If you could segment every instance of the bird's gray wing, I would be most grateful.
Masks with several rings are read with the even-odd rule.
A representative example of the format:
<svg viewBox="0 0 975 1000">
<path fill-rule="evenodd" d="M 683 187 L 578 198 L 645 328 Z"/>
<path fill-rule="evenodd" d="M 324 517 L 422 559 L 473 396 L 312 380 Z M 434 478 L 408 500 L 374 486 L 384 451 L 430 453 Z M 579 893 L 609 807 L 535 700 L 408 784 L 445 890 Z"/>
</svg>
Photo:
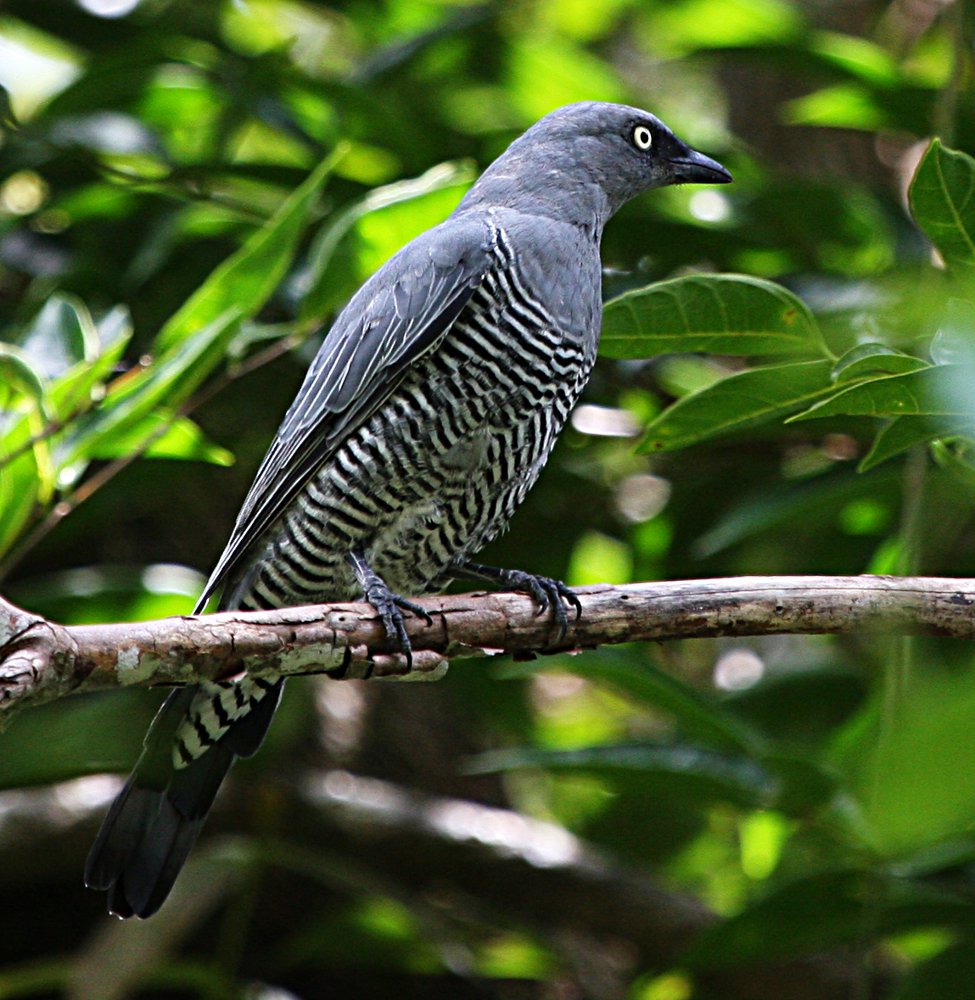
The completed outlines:
<svg viewBox="0 0 975 1000">
<path fill-rule="evenodd" d="M 346 435 L 368 419 L 400 381 L 413 361 L 438 344 L 468 302 L 489 267 L 490 243 L 486 225 L 450 219 L 407 245 L 363 285 L 334 322 L 315 358 L 262 463 L 241 508 L 233 532 L 196 606 L 199 613 L 223 580 L 237 567 L 247 552 L 280 515 Z"/>
</svg>

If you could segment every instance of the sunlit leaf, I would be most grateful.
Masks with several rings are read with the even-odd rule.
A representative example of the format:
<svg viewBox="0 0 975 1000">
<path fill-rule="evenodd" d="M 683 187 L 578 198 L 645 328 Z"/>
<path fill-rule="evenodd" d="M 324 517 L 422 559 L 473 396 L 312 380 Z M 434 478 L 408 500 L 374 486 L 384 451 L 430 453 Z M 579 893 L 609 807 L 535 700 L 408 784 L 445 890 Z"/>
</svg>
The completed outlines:
<svg viewBox="0 0 975 1000">
<path fill-rule="evenodd" d="M 825 61 L 853 77 L 869 82 L 875 85 L 896 86 L 900 80 L 900 71 L 897 63 L 887 48 L 866 38 L 840 32 L 826 31 L 816 31 L 809 39 L 810 50 Z"/>
<path fill-rule="evenodd" d="M 53 488 L 55 475 L 50 454 L 50 443 L 42 438 L 42 431 L 49 417 L 45 379 L 35 368 L 34 360 L 21 349 L 10 344 L 0 343 L 0 516 L 0 556 L 12 546 L 35 510 L 35 505 L 48 499 Z"/>
<path fill-rule="evenodd" d="M 26 396 L 38 411 L 42 410 L 45 404 L 45 389 L 43 376 L 36 366 L 35 360 L 21 348 L 14 345 L 0 342 L 0 391 L 2 402 L 0 409 L 0 431 L 14 413 L 16 396 Z"/>
<path fill-rule="evenodd" d="M 584 47 L 573 45 L 569 40 L 554 33 L 545 36 L 520 33 L 512 37 L 506 56 L 508 89 L 512 101 L 529 123 L 556 107 L 581 100 L 619 100 L 623 95 L 623 89 L 618 76 L 601 60 Z"/>
<path fill-rule="evenodd" d="M 183 337 L 163 356 L 128 378 L 115 381 L 99 408 L 72 428 L 63 461 L 68 464 L 112 447 L 111 442 L 116 435 L 127 434 L 157 407 L 174 408 L 187 399 L 222 359 L 228 345 L 238 331 L 241 315 L 239 310 L 232 308 L 207 326 Z"/>
<path fill-rule="evenodd" d="M 340 146 L 316 167 L 301 186 L 290 195 L 267 224 L 255 232 L 240 249 L 216 268 L 204 282 L 167 322 L 156 338 L 154 349 L 160 355 L 176 348 L 182 341 L 195 335 L 200 328 L 211 325 L 231 309 L 241 317 L 250 317 L 259 309 L 284 277 L 302 233 L 311 221 L 320 193 L 343 152 Z"/>
<path fill-rule="evenodd" d="M 789 102 L 784 106 L 783 117 L 791 125 L 824 126 L 872 131 L 891 124 L 889 112 L 879 95 L 867 88 L 854 83 L 846 83 L 824 88 Z"/>
<path fill-rule="evenodd" d="M 100 564 L 18 579 L 10 584 L 6 592 L 16 603 L 58 622 L 71 625 L 115 621 L 141 621 L 188 613 L 205 581 L 201 574 L 184 566 L 173 564 L 156 564 L 141 566 L 122 566 L 111 564 Z"/>
<path fill-rule="evenodd" d="M 606 683 L 641 704 L 672 715 L 686 734 L 706 741 L 720 748 L 755 751 L 764 743 L 758 731 L 753 729 L 716 701 L 645 661 L 638 664 L 628 657 L 613 654 L 611 650 L 603 650 L 599 657 L 581 658 L 572 665 L 573 672 L 588 679 Z"/>
<path fill-rule="evenodd" d="M 735 355 L 805 354 L 820 357 L 828 355 L 815 320 L 803 302 L 783 287 L 761 279 L 738 275 L 693 275 L 662 282 L 620 296 L 605 303 L 600 354 L 615 358 L 644 358 L 663 353 L 696 351 Z"/>
<path fill-rule="evenodd" d="M 10 409 L 8 400 L 0 409 L 9 411 L 0 417 L 0 550 L 1 554 L 13 544 L 38 504 L 49 503 L 66 464 L 60 438 L 62 424 L 68 427 L 95 403 L 96 392 L 117 361 L 132 331 L 126 309 L 111 310 L 96 327 L 82 304 L 53 297 L 29 329 L 24 341 L 32 347 L 32 359 L 13 345 L 0 344 L 0 371 L 3 385 L 32 402 L 28 409 L 18 405 Z M 44 377 L 35 370 L 33 357 L 48 368 Z"/>
<path fill-rule="evenodd" d="M 620 540 L 599 532 L 588 532 L 577 541 L 572 554 L 566 579 L 574 585 L 579 586 L 595 583 L 626 583 L 631 579 L 632 569 L 632 553 L 628 545 Z"/>
<path fill-rule="evenodd" d="M 22 349 L 31 359 L 38 372 L 46 379 L 55 379 L 79 362 L 92 360 L 98 349 L 98 338 L 93 321 L 84 304 L 70 296 L 54 294 L 45 303 L 33 321 L 27 328 L 19 342 Z"/>
<path fill-rule="evenodd" d="M 469 164 L 446 163 L 437 165 L 418 177 L 380 187 L 327 219 L 317 233 L 308 254 L 308 266 L 299 279 L 301 299 L 300 320 L 309 322 L 319 320 L 338 307 L 368 275 L 411 239 L 445 219 L 453 209 L 472 180 L 475 172 Z"/>
<path fill-rule="evenodd" d="M 590 41 L 608 33 L 626 10 L 637 5 L 638 0 L 607 0 L 597 5 L 584 0 L 549 0 L 539 6 L 540 21 L 545 24 L 550 24 L 554 29 L 580 41 Z"/>
<path fill-rule="evenodd" d="M 845 785 L 856 802 L 862 834 L 874 850 L 890 857 L 898 857 L 968 833 L 975 818 L 975 771 L 960 765 L 975 753 L 975 736 L 969 724 L 975 705 L 975 670 L 960 667 L 951 671 L 915 670 L 900 680 L 866 721 L 859 740 L 839 749 L 833 761 L 845 776 Z"/>
<path fill-rule="evenodd" d="M 94 403 L 96 390 L 110 377 L 133 333 L 130 314 L 124 306 L 116 306 L 95 324 L 95 357 L 77 365 L 58 380 L 51 388 L 49 394 L 55 412 L 61 420 L 69 420 L 76 411 L 86 409 Z"/>
<path fill-rule="evenodd" d="M 111 435 L 100 438 L 88 451 L 92 458 L 107 459 L 122 457 L 141 452 L 145 458 L 164 458 L 203 461 L 227 467 L 233 463 L 233 454 L 208 439 L 199 426 L 187 417 L 176 417 L 164 411 L 153 411 L 139 421 L 123 427 Z"/>
<path fill-rule="evenodd" d="M 702 48 L 750 46 L 765 41 L 773 41 L 779 44 L 785 39 L 798 36 L 802 28 L 802 19 L 797 9 L 782 0 L 681 0 L 653 9 L 651 40 L 668 53 L 679 54 Z"/>
</svg>

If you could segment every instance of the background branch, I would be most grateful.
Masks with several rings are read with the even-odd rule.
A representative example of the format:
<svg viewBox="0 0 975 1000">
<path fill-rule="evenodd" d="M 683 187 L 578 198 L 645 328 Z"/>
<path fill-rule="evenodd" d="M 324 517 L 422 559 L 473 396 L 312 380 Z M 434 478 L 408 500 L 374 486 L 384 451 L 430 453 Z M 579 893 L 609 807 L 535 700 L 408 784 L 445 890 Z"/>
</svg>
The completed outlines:
<svg viewBox="0 0 975 1000">
<path fill-rule="evenodd" d="M 213 819 L 220 831 L 190 861 L 168 905 L 149 922 L 98 920 L 86 927 L 69 963 L 62 963 L 51 979 L 73 1000 L 113 1000 L 150 987 L 165 956 L 221 906 L 242 906 L 259 857 L 274 874 L 255 886 L 260 907 L 271 889 L 283 887 L 286 913 L 308 913 L 317 895 L 327 893 L 334 909 L 365 891 L 395 899 L 417 913 L 437 947 L 448 954 L 453 974 L 428 976 L 423 997 L 467 997 L 463 982 L 477 979 L 463 935 L 465 926 L 498 925 L 529 929 L 573 965 L 574 973 L 599 1000 L 622 997 L 636 970 L 677 965 L 691 943 L 720 920 L 706 904 L 552 823 L 466 799 L 429 795 L 400 784 L 338 770 L 313 770 L 298 780 L 277 777 L 270 784 L 279 820 L 276 833 L 241 833 L 254 818 L 246 793 L 222 796 Z M 76 867 L 104 811 L 103 799 L 79 800 L 68 813 L 50 788 L 4 792 L 0 839 L 6 861 L 0 883 L 8 891 L 55 869 L 79 892 Z M 700 983 L 727 1000 L 833 1000 L 853 996 L 862 975 L 855 955 L 837 948 L 797 959 L 701 972 Z M 378 989 L 368 969 L 354 971 L 356 989 Z M 879 996 L 888 973 L 881 968 L 874 988 L 864 988 L 863 999 Z M 322 995 L 329 981 L 310 978 L 304 996 Z M 512 982 L 504 997 L 538 997 Z M 70 915 L 80 909 L 73 896 L 62 909 Z"/>
</svg>

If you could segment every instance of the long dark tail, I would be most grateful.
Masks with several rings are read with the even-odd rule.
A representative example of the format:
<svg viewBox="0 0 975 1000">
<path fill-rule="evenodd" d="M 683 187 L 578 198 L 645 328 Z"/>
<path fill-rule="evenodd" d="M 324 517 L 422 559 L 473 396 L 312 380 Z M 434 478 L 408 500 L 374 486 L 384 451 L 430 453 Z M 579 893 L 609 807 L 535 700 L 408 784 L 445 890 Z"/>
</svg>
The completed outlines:
<svg viewBox="0 0 975 1000">
<path fill-rule="evenodd" d="M 283 682 L 244 677 L 243 681 L 200 684 L 174 691 L 165 701 L 146 737 L 144 749 L 129 780 L 112 805 L 87 859 L 85 884 L 92 889 L 107 891 L 109 911 L 121 917 L 147 917 L 157 911 L 168 895 L 199 834 L 222 781 L 236 758 L 251 756 L 261 744 L 280 697 Z"/>
</svg>

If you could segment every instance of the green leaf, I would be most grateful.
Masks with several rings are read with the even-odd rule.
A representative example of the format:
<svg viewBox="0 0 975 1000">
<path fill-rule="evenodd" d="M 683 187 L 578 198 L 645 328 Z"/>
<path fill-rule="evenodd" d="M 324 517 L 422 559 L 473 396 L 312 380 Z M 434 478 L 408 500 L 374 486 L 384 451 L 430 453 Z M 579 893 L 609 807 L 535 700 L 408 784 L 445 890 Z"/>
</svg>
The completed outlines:
<svg viewBox="0 0 975 1000">
<path fill-rule="evenodd" d="M 700 48 L 753 46 L 766 41 L 780 46 L 784 40 L 800 37 L 803 27 L 802 14 L 795 8 L 778 0 L 737 0 L 733 4 L 723 0 L 681 0 L 652 9 L 654 49 L 670 55 L 684 55 Z"/>
<path fill-rule="evenodd" d="M 139 421 L 119 429 L 116 433 L 100 439 L 92 445 L 88 453 L 90 457 L 101 459 L 112 459 L 140 452 L 147 458 L 162 458 L 203 461 L 223 466 L 233 465 L 234 454 L 208 439 L 199 426 L 187 417 L 176 417 L 164 411 L 154 411 Z"/>
<path fill-rule="evenodd" d="M 806 354 L 820 357 L 829 356 L 814 318 L 804 303 L 782 286 L 762 279 L 739 275 L 692 275 L 664 281 L 611 299 L 604 307 L 600 354 L 613 358 L 645 358 L 663 353 L 695 351 L 734 355 Z"/>
<path fill-rule="evenodd" d="M 958 662 L 946 670 L 946 661 L 919 659 L 917 668 L 898 679 L 896 688 L 886 690 L 883 702 L 878 698 L 873 711 L 862 720 L 857 740 L 838 745 L 832 763 L 844 777 L 845 788 L 855 806 L 861 836 L 874 852 L 897 860 L 950 839 L 970 836 L 975 798 L 975 770 L 960 765 L 975 755 L 975 732 L 970 725 L 975 706 L 975 670 L 969 657 L 965 666 Z M 940 509 L 932 502 L 932 512 Z"/>
<path fill-rule="evenodd" d="M 0 431 L 14 409 L 14 398 L 18 395 L 29 398 L 35 409 L 41 412 L 45 405 L 45 389 L 43 376 L 37 369 L 35 360 L 21 348 L 12 344 L 0 342 L 0 391 L 3 397 L 0 412 Z"/>
<path fill-rule="evenodd" d="M 0 556 L 10 549 L 31 517 L 38 503 L 48 498 L 54 486 L 54 471 L 52 467 L 49 442 L 38 439 L 48 418 L 45 381 L 25 352 L 11 344 L 0 343 L 0 515 Z"/>
<path fill-rule="evenodd" d="M 591 681 L 606 683 L 638 703 L 672 715 L 685 734 L 707 742 L 721 749 L 756 752 L 762 748 L 764 741 L 761 734 L 713 699 L 646 662 L 634 662 L 633 658 L 607 648 L 597 657 L 580 658 L 569 666 L 572 673 Z M 524 665 L 534 672 L 547 669 L 543 660 Z"/>
<path fill-rule="evenodd" d="M 975 161 L 967 154 L 944 147 L 936 137 L 931 142 L 921 160 L 910 187 L 909 196 L 912 213 L 917 223 L 939 252 L 949 267 L 969 274 L 975 266 Z"/>
<path fill-rule="evenodd" d="M 96 329 L 86 306 L 74 297 L 54 293 L 46 302 L 20 339 L 20 346 L 31 359 L 34 366 L 45 379 L 53 380 L 80 362 L 91 361 L 97 355 L 99 344 Z"/>
<path fill-rule="evenodd" d="M 71 699 L 40 707 L 18 719 L 3 735 L 4 752 L 0 756 L 0 788 L 5 789 L 43 785 L 97 773 L 127 771 L 139 754 L 144 733 L 131 724 L 120 725 L 120 719 L 142 716 L 148 725 L 159 699 L 145 691 L 120 691 L 109 696 Z M 45 752 L 37 752 L 42 744 Z"/>
<path fill-rule="evenodd" d="M 575 750 L 547 750 L 531 748 L 499 751 L 478 755 L 467 769 L 469 773 L 483 773 L 533 767 L 604 774 L 627 773 L 665 782 L 670 789 L 692 800 L 711 800 L 728 801 L 744 807 L 763 808 L 773 801 L 778 791 L 778 782 L 766 769 L 747 758 L 728 755 L 688 745 L 629 744 L 596 746 Z"/>
<path fill-rule="evenodd" d="M 934 418 L 926 416 L 902 416 L 894 419 L 877 434 L 868 452 L 858 465 L 858 471 L 864 472 L 918 445 L 948 437 L 965 437 L 975 440 L 975 420 L 964 418 L 955 419 L 950 417 Z"/>
<path fill-rule="evenodd" d="M 970 387 L 975 383 L 975 365 L 937 365 L 897 375 L 883 376 L 864 381 L 833 395 L 791 418 L 790 422 L 816 418 L 843 415 L 890 417 L 913 415 L 964 417 L 975 416 Z"/>
<path fill-rule="evenodd" d="M 910 971 L 901 986 L 892 996 L 892 1000 L 945 1000 L 952 997 L 964 997 L 975 981 L 975 942 L 969 934 L 928 960 L 920 963 Z"/>
<path fill-rule="evenodd" d="M 227 346 L 238 332 L 241 316 L 239 309 L 232 308 L 209 325 L 183 338 L 164 356 L 157 359 L 148 367 L 116 380 L 98 409 L 79 421 L 72 429 L 65 452 L 64 463 L 69 464 L 111 448 L 114 436 L 128 434 L 157 407 L 172 411 L 187 399 L 223 357 Z"/>
<path fill-rule="evenodd" d="M 63 372 L 52 384 L 41 376 L 19 348 L 0 343 L 0 384 L 29 398 L 34 405 L 26 412 L 4 403 L 7 414 L 0 422 L 0 554 L 11 547 L 38 506 L 49 502 L 67 464 L 61 439 L 63 432 L 57 434 L 58 422 L 76 421 L 93 402 L 96 389 L 116 364 L 132 331 L 126 309 L 112 309 L 92 331 L 81 332 L 90 321 L 83 306 L 68 300 L 50 300 L 26 336 L 52 375 Z M 72 350 L 95 356 L 72 361 Z"/>
<path fill-rule="evenodd" d="M 857 83 L 842 83 L 817 90 L 805 96 L 787 102 L 783 108 L 783 118 L 789 125 L 799 125 L 855 129 L 872 131 L 891 125 L 890 109 L 883 101 L 885 94 Z"/>
<path fill-rule="evenodd" d="M 16 603 L 48 618 L 69 625 L 114 621 L 135 622 L 188 613 L 205 581 L 201 574 L 184 566 L 163 563 L 138 566 L 104 564 L 92 565 L 9 581 L 7 595 Z"/>
<path fill-rule="evenodd" d="M 0 557 L 10 549 L 33 514 L 41 492 L 47 492 L 53 484 L 53 475 L 48 468 L 43 475 L 38 455 L 44 452 L 29 443 L 43 425 L 36 411 L 34 415 L 17 420 L 11 429 L 0 438 L 0 526 Z M 5 375 L 10 369 L 5 367 L 6 356 L 0 352 L 0 374 Z"/>
<path fill-rule="evenodd" d="M 4 87 L 0 85 L 0 126 L 15 129 L 18 127 L 18 122 L 11 103 L 9 91 Z"/>
<path fill-rule="evenodd" d="M 649 424 L 639 447 L 642 452 L 675 450 L 713 438 L 779 419 L 795 412 L 832 391 L 831 362 L 823 360 L 765 367 L 735 374 L 678 401 Z"/>
<path fill-rule="evenodd" d="M 441 163 L 419 176 L 377 188 L 327 219 L 316 235 L 308 254 L 308 267 L 300 280 L 302 296 L 300 320 L 304 322 L 319 321 L 343 302 L 368 275 L 411 239 L 447 218 L 475 176 L 470 165 L 461 163 Z M 382 232 L 359 232 L 373 214 Z"/>
<path fill-rule="evenodd" d="M 949 925 L 970 923 L 973 914 L 970 903 L 959 896 L 935 888 L 854 869 L 813 874 L 784 885 L 750 907 L 705 932 L 682 958 L 691 968 L 706 969 L 765 962 L 804 955 L 840 942 L 855 942 L 880 933 L 890 933 L 932 923 Z"/>
<path fill-rule="evenodd" d="M 174 412 L 206 378 L 223 357 L 243 318 L 256 313 L 283 277 L 322 188 L 341 153 L 339 149 L 319 165 L 261 229 L 254 233 L 240 250 L 218 266 L 165 325 L 154 342 L 158 355 L 149 367 L 114 381 L 99 409 L 73 427 L 63 452 L 63 465 L 70 465 L 94 456 L 119 455 L 157 431 L 146 429 L 152 411 L 160 406 L 166 414 Z M 164 453 L 177 452 L 222 463 L 229 461 L 230 455 L 202 442 L 185 425 L 175 429 L 168 440 L 154 442 Z"/>
<path fill-rule="evenodd" d="M 838 359 L 832 371 L 832 377 L 837 382 L 847 382 L 864 378 L 879 374 L 899 374 L 930 367 L 927 361 L 878 343 L 864 343 L 852 348 Z"/>
<path fill-rule="evenodd" d="M 51 388 L 49 394 L 53 410 L 61 420 L 68 420 L 78 409 L 84 409 L 92 404 L 96 388 L 106 381 L 121 358 L 122 354 L 132 335 L 133 331 L 130 314 L 125 306 L 116 306 L 99 321 L 95 327 L 96 342 L 94 350 L 96 356 L 91 360 L 79 364 L 67 372 Z"/>
<path fill-rule="evenodd" d="M 0 520 L 0 557 L 4 556 L 13 546 L 28 523 L 39 501 L 38 494 L 39 477 L 33 453 L 28 450 L 12 462 L 0 469 L 0 508 L 3 512 L 3 516 Z"/>
<path fill-rule="evenodd" d="M 506 55 L 508 87 L 512 102 L 528 121 L 538 118 L 554 107 L 582 100 L 617 101 L 624 95 L 620 77 L 601 59 L 585 47 L 575 45 L 554 31 L 530 36 L 520 31 L 511 37 Z"/>
<path fill-rule="evenodd" d="M 848 503 L 860 499 L 867 493 L 881 495 L 893 488 L 894 481 L 899 482 L 899 473 L 894 468 L 875 473 L 868 488 L 861 478 L 851 476 L 842 468 L 831 473 L 797 481 L 769 481 L 739 497 L 713 526 L 698 538 L 693 547 L 693 554 L 699 558 L 709 558 L 750 538 L 789 524 L 824 523 L 824 512 L 838 510 Z"/>
<path fill-rule="evenodd" d="M 935 364 L 975 363 L 975 303 L 968 299 L 953 297 L 947 301 L 942 319 L 929 346 L 929 355 Z"/>
<path fill-rule="evenodd" d="M 900 81 L 900 73 L 898 63 L 886 48 L 865 38 L 839 32 L 817 31 L 811 34 L 809 41 L 811 51 L 828 64 L 856 79 L 878 86 L 896 87 Z"/>
<path fill-rule="evenodd" d="M 252 317 L 276 288 L 287 271 L 302 233 L 311 220 L 321 191 L 345 150 L 339 145 L 284 202 L 267 224 L 251 235 L 240 249 L 218 266 L 164 326 L 156 338 L 154 350 L 161 354 L 172 350 L 203 327 L 208 326 L 232 309 L 242 317 Z"/>
</svg>

